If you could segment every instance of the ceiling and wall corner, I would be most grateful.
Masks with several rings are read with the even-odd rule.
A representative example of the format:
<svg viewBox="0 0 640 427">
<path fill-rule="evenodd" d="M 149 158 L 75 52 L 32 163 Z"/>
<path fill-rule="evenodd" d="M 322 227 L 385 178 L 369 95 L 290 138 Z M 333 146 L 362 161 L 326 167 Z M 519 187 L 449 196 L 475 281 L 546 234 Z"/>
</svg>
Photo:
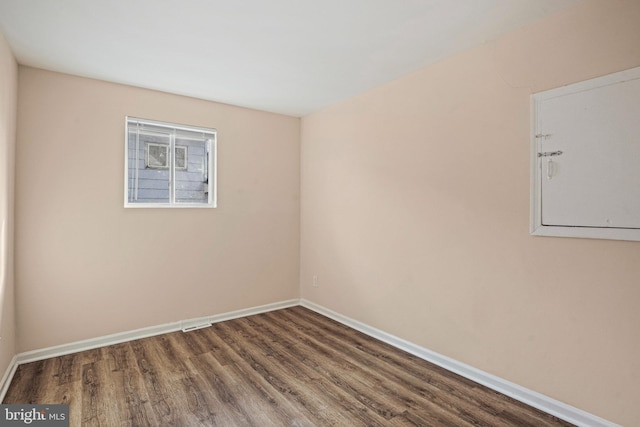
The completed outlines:
<svg viewBox="0 0 640 427">
<path fill-rule="evenodd" d="M 55 71 L 289 115 L 303 116 L 413 71 L 575 4 L 581 0 L 349 0 L 301 1 L 281 0 L 250 0 L 241 2 L 184 0 L 142 0 L 132 1 L 94 0 L 2 0 L 0 4 L 0 24 L 20 64 Z"/>
</svg>

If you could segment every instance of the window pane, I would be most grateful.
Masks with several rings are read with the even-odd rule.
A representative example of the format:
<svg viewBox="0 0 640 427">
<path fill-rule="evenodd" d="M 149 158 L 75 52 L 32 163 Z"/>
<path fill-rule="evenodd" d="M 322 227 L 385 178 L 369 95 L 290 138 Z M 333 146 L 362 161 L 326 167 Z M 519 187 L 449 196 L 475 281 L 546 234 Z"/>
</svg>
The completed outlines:
<svg viewBox="0 0 640 427">
<path fill-rule="evenodd" d="M 175 197 L 176 203 L 208 203 L 208 188 L 207 171 L 208 167 L 207 154 L 208 142 L 201 137 L 197 138 L 184 138 L 179 135 L 176 139 L 176 144 Z"/>
<path fill-rule="evenodd" d="M 141 131 L 136 135 L 135 127 L 129 131 L 129 157 L 128 161 L 129 167 L 129 203 L 170 203 L 170 172 L 168 160 L 170 138 L 170 134 L 153 131 Z"/>
</svg>

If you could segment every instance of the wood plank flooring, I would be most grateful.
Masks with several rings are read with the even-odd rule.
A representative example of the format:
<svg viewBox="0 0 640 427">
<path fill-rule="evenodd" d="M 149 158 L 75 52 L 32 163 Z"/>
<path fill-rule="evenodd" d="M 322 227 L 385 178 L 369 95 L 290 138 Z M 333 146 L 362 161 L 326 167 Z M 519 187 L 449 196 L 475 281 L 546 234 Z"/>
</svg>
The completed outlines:
<svg viewBox="0 0 640 427">
<path fill-rule="evenodd" d="M 215 324 L 211 327 L 186 333 L 176 332 L 49 359 L 19 366 L 4 401 L 10 403 L 69 403 L 72 426 L 398 426 L 567 426 L 571 425 L 475 383 L 369 337 L 305 308 L 299 306 Z"/>
</svg>

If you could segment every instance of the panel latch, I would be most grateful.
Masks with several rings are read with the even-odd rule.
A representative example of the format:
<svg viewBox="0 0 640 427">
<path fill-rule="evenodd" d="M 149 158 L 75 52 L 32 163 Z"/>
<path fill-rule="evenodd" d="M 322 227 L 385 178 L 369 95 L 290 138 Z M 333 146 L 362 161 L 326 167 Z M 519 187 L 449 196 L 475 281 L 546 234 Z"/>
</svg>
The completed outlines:
<svg viewBox="0 0 640 427">
<path fill-rule="evenodd" d="M 563 152 L 559 150 L 557 151 L 550 152 L 546 152 L 538 153 L 537 156 L 540 157 L 548 157 L 559 156 L 563 154 Z"/>
</svg>

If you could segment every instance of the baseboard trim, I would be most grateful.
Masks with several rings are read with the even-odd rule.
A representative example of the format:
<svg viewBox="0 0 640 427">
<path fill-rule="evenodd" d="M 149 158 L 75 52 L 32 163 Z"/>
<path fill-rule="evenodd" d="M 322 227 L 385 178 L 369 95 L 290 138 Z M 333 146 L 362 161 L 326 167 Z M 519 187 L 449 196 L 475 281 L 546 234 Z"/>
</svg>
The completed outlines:
<svg viewBox="0 0 640 427">
<path fill-rule="evenodd" d="M 190 319 L 118 333 L 100 337 L 20 353 L 15 357 L 17 365 L 65 355 L 106 346 L 181 330 L 191 326 L 206 323 L 215 323 L 289 307 L 299 305 L 299 299 L 283 301 L 204 317 Z"/>
<path fill-rule="evenodd" d="M 517 400 L 580 427 L 621 427 L 616 424 L 564 403 L 529 389 L 523 387 L 443 355 L 422 347 L 340 314 L 320 305 L 301 298 L 300 305 L 332 319 L 336 321 L 434 364 Z"/>
<path fill-rule="evenodd" d="M 18 366 L 22 364 L 134 340 L 182 330 L 184 328 L 209 322 L 215 323 L 300 305 L 339 322 L 363 333 L 485 386 L 580 427 L 621 427 L 616 424 L 554 399 L 523 387 L 443 355 L 422 347 L 333 311 L 325 307 L 304 299 L 294 299 L 198 318 L 189 319 L 105 336 L 21 353 L 13 357 L 0 382 L 0 402 L 3 401 Z"/>
<path fill-rule="evenodd" d="M 19 353 L 13 357 L 0 382 L 0 402 L 3 401 L 17 369 L 19 365 L 32 362 L 79 352 L 115 344 L 177 331 L 196 325 L 207 323 L 215 323 L 233 319 L 267 312 L 299 305 L 299 298 L 283 301 L 204 317 L 190 319 L 118 333 L 56 346 Z"/>
<path fill-rule="evenodd" d="M 3 401 L 12 380 L 18 367 L 17 356 L 13 356 L 13 357 L 8 366 L 0 382 L 0 403 Z"/>
</svg>

